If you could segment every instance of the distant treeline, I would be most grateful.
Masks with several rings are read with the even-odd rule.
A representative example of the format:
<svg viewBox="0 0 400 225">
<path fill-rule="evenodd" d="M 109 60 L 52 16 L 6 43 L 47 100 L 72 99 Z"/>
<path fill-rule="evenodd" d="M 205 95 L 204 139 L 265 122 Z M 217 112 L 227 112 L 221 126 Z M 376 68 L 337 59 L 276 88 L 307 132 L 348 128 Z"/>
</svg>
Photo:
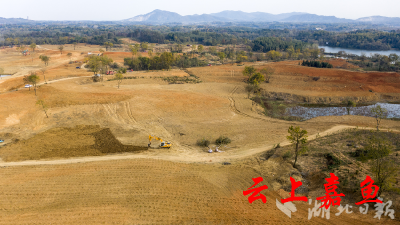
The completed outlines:
<svg viewBox="0 0 400 225">
<path fill-rule="evenodd" d="M 128 33 L 127 36 L 142 42 L 157 43 L 194 43 L 201 44 L 207 46 L 211 46 L 233 44 L 245 44 L 249 41 L 246 39 L 239 38 L 231 34 L 226 33 L 208 32 L 202 32 L 197 30 L 189 32 L 172 32 L 164 33 L 159 31 L 155 31 L 147 29 L 137 29 L 132 32 Z"/>
<path fill-rule="evenodd" d="M 310 44 L 308 44 L 304 42 L 289 38 L 266 37 L 265 37 L 261 37 L 256 39 L 252 42 L 252 49 L 253 51 L 262 52 L 268 52 L 272 50 L 278 51 L 281 50 L 285 50 L 291 47 L 295 49 L 299 49 L 301 51 L 309 45 Z"/>
<path fill-rule="evenodd" d="M 23 26 L 19 27 L 7 26 L 7 29 L 0 29 L 5 31 L 2 38 L 0 35 L 0 46 L 7 45 L 29 45 L 33 43 L 38 44 L 53 44 L 57 45 L 78 43 L 82 43 L 102 45 L 106 42 L 116 44 L 120 44 L 121 42 L 117 37 L 116 32 L 105 29 L 87 28 L 80 27 L 46 26 L 38 26 L 30 27 L 32 26 L 25 27 Z"/>
<path fill-rule="evenodd" d="M 183 44 L 188 43 L 208 46 L 244 44 L 249 46 L 253 51 L 264 52 L 271 50 L 276 50 L 285 49 L 291 46 L 295 49 L 303 49 L 306 44 L 313 44 L 326 45 L 334 47 L 338 47 L 373 50 L 377 50 L 400 49 L 400 30 L 388 32 L 376 30 L 360 30 L 348 32 L 335 32 L 320 30 L 315 30 L 312 25 L 309 29 L 295 29 L 297 26 L 292 29 L 261 29 L 245 27 L 221 27 L 200 25 L 176 26 L 144 26 L 122 25 L 70 25 L 66 26 L 60 25 L 0 25 L 0 31 L 3 35 L 0 38 L 0 46 L 5 45 L 16 45 L 23 44 L 28 45 L 32 43 L 41 44 L 71 44 L 75 42 L 80 43 L 97 44 L 101 45 L 106 42 L 116 44 L 121 43 L 120 38 L 130 38 L 142 42 L 157 43 L 162 44 L 166 43 Z"/>
<path fill-rule="evenodd" d="M 301 40 L 307 42 L 313 41 L 317 41 L 321 45 L 325 45 L 333 47 L 338 47 L 359 49 L 374 50 L 388 50 L 392 48 L 400 49 L 400 31 L 385 32 L 381 31 L 371 30 L 360 30 L 352 32 L 344 33 L 339 33 L 323 31 L 302 31 L 297 35 L 296 39 Z"/>
</svg>

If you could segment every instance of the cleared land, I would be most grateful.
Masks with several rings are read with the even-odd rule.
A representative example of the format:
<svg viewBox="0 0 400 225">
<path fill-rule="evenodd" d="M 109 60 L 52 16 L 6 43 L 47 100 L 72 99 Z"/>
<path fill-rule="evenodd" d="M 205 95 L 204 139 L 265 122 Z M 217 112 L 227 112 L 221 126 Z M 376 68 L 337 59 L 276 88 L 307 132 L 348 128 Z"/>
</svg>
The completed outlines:
<svg viewBox="0 0 400 225">
<path fill-rule="evenodd" d="M 217 224 L 221 223 L 256 224 L 308 223 L 317 224 L 343 223 L 348 224 L 381 224 L 391 222 L 387 219 L 373 220 L 373 214 L 360 216 L 354 213 L 349 215 L 343 214 L 337 217 L 332 214 L 330 220 L 319 218 L 314 218 L 308 221 L 308 211 L 309 205 L 305 203 L 296 203 L 298 211 L 292 215 L 291 219 L 278 210 L 275 204 L 276 199 L 289 197 L 288 193 L 282 190 L 278 191 L 264 191 L 267 198 L 266 205 L 259 201 L 250 204 L 241 192 L 254 184 L 247 178 L 260 176 L 251 166 L 256 160 L 244 162 L 239 165 L 224 166 L 220 165 L 203 165 L 176 163 L 160 160 L 140 159 L 135 160 L 109 161 L 105 162 L 52 166 L 3 168 L 1 174 L 2 185 L 0 187 L 3 199 L 0 204 L 3 209 L 0 213 L 4 223 L 22 224 L 28 222 L 43 223 L 84 224 L 112 223 L 133 224 Z M 269 162 L 269 167 L 263 163 L 264 169 L 277 169 L 282 161 Z M 273 187 L 264 175 L 264 184 Z"/>
<path fill-rule="evenodd" d="M 124 79 L 119 90 L 116 81 L 92 82 L 88 71 L 75 69 L 67 57 L 56 51 L 56 46 L 40 46 L 60 60 L 51 61 L 46 79 L 77 77 L 40 85 L 35 96 L 33 90 L 21 89 L 9 92 L 11 86 L 21 84 L 21 79 L 29 70 L 14 71 L 20 75 L 9 78 L 0 84 L 0 103 L 0 137 L 6 140 L 0 149 L 0 157 L 7 162 L 64 159 L 75 157 L 107 155 L 116 160 L 56 165 L 17 166 L 1 168 L 1 215 L 3 223 L 23 224 L 28 223 L 59 223 L 70 224 L 83 223 L 166 224 L 217 223 L 226 224 L 305 223 L 326 224 L 330 223 L 363 224 L 394 223 L 386 217 L 380 220 L 372 219 L 374 210 L 365 216 L 358 213 L 335 215 L 336 209 L 332 211 L 330 220 L 314 218 L 308 222 L 308 204 L 296 203 L 298 211 L 290 219 L 276 208 L 274 200 L 289 197 L 288 192 L 282 189 L 290 174 L 297 180 L 308 180 L 278 154 L 266 160 L 260 160 L 272 146 L 279 143 L 285 144 L 288 126 L 300 126 L 314 136 L 328 130 L 333 131 L 346 126 L 375 127 L 375 119 L 359 116 L 321 117 L 302 122 L 284 121 L 267 117 L 260 113 L 262 109 L 247 98 L 241 73 L 243 66 L 226 65 L 187 69 L 189 73 L 198 76 L 202 83 L 169 84 L 163 77 L 189 77 L 188 73 L 182 70 L 139 72 L 126 74 L 137 79 Z M 400 91 L 397 80 L 400 75 L 389 73 L 363 73 L 338 69 L 319 69 L 298 66 L 298 62 L 282 62 L 278 63 L 254 63 L 257 70 L 269 65 L 277 70 L 269 84 L 262 84 L 265 93 L 270 92 L 308 97 L 311 102 L 324 98 L 336 98 L 357 97 L 361 100 L 384 100 L 391 96 L 396 97 Z M 263 205 L 260 200 L 250 204 L 242 192 L 253 185 L 251 178 L 262 176 L 269 189 L 263 192 L 269 201 Z M 222 147 L 223 153 L 207 154 L 206 149 L 196 146 L 196 141 L 204 137 L 213 141 L 221 135 L 225 135 L 232 139 L 232 143 Z M 147 151 L 148 134 L 156 135 L 174 143 L 171 149 L 156 149 L 157 142 Z M 68 46 L 65 51 L 72 51 L 79 61 L 83 51 L 98 51 L 98 46 L 81 46 L 73 52 L 73 46 Z M 14 55 L 5 71 L 20 67 L 22 55 Z M 382 129 L 400 130 L 400 122 L 383 120 Z M 41 98 L 49 107 L 49 119 L 40 107 L 34 103 Z M 107 53 L 118 62 L 128 53 Z M 307 167 L 308 160 L 299 160 L 301 167 Z M 125 160 L 117 160 L 118 156 L 133 157 Z M 323 190 L 323 179 L 319 186 L 316 190 Z M 321 77 L 319 81 L 311 81 L 314 76 Z M 11 50 L 7 53 L 0 49 L 0 54 L 12 54 Z M 222 162 L 231 162 L 226 167 Z"/>
</svg>

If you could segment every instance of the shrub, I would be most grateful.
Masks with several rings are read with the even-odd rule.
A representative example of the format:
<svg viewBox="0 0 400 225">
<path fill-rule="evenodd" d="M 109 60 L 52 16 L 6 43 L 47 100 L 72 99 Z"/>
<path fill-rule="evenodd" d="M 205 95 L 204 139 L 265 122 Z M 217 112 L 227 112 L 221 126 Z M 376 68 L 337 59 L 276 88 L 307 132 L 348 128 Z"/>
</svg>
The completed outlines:
<svg viewBox="0 0 400 225">
<path fill-rule="evenodd" d="M 284 158 L 282 159 L 287 159 L 291 158 L 292 154 L 292 153 L 290 150 L 288 151 L 282 156 Z"/>
<path fill-rule="evenodd" d="M 226 144 L 224 145 L 231 143 L 231 139 L 227 138 L 229 137 L 220 136 L 218 139 L 216 139 L 215 143 L 218 145 Z"/>
<path fill-rule="evenodd" d="M 210 143 L 210 141 L 204 138 L 197 140 L 196 144 L 199 146 L 206 147 L 208 147 Z"/>
<path fill-rule="evenodd" d="M 96 76 L 92 76 L 93 83 L 94 82 L 100 82 L 101 81 L 101 77 Z"/>
<path fill-rule="evenodd" d="M 314 77 L 312 79 L 315 81 L 317 81 L 321 78 L 319 77 Z"/>
<path fill-rule="evenodd" d="M 111 64 L 110 67 L 111 68 L 115 69 L 119 69 L 120 68 L 118 64 L 118 63 L 115 62 Z"/>
<path fill-rule="evenodd" d="M 331 153 L 326 153 L 328 154 L 324 154 L 324 156 L 327 160 L 327 165 L 329 170 L 340 167 L 341 164 L 343 164 L 343 162 Z"/>
</svg>

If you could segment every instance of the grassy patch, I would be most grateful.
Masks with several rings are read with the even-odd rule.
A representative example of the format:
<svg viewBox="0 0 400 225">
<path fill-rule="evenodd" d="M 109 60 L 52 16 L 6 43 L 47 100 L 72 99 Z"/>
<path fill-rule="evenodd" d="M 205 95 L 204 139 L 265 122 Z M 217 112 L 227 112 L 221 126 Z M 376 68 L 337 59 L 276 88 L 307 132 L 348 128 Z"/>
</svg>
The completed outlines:
<svg viewBox="0 0 400 225">
<path fill-rule="evenodd" d="M 377 132 L 373 130 L 350 129 L 335 133 L 323 137 L 320 137 L 308 143 L 309 153 L 298 156 L 298 163 L 302 166 L 304 174 L 310 174 L 303 182 L 310 182 L 309 187 L 313 190 L 318 190 L 322 189 L 326 178 L 330 177 L 330 172 L 339 177 L 339 185 L 340 191 L 346 195 L 346 203 L 357 202 L 362 200 L 360 183 L 365 179 L 367 175 L 376 180 L 370 168 L 371 162 L 362 158 L 367 154 L 364 148 L 368 143 L 369 139 L 373 136 L 381 136 L 387 138 L 392 144 L 394 148 L 392 153 L 388 157 L 394 160 L 395 164 L 400 165 L 400 134 L 391 132 Z M 281 148 L 270 150 L 269 154 L 280 156 L 288 163 L 292 163 L 294 159 L 290 155 L 290 151 L 293 151 L 293 146 L 286 146 Z M 400 196 L 398 193 L 389 191 L 384 193 L 388 198 L 395 199 Z M 400 181 L 393 185 L 395 189 L 400 187 Z"/>
<path fill-rule="evenodd" d="M 310 108 L 314 108 L 331 107 L 346 107 L 347 105 L 343 103 L 334 104 L 316 103 L 313 104 L 309 103 L 301 103 L 296 105 Z M 376 104 L 374 103 L 357 103 L 357 107 L 360 106 L 368 106 Z"/>
<path fill-rule="evenodd" d="M 172 77 L 166 77 L 162 78 L 163 80 L 168 82 L 170 84 L 176 84 L 193 83 L 191 84 L 201 83 L 202 81 L 196 77 L 191 76 L 187 77 L 182 77 L 174 76 Z"/>
<path fill-rule="evenodd" d="M 291 104 L 286 102 L 282 100 L 276 100 L 274 101 L 263 98 L 255 97 L 251 99 L 257 103 L 261 105 L 264 109 L 264 114 L 267 116 L 274 118 L 290 121 L 300 121 L 304 120 L 301 117 L 291 116 L 286 115 L 286 110 L 288 107 L 292 107 L 296 105 L 295 104 Z"/>
</svg>

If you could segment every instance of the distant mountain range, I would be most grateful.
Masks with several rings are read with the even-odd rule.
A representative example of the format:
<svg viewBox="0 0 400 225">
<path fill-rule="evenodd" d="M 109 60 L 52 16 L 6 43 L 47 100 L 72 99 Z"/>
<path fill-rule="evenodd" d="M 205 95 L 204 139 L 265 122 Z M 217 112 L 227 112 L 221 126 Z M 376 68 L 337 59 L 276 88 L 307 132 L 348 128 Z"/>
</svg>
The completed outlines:
<svg viewBox="0 0 400 225">
<path fill-rule="evenodd" d="M 209 14 L 195 15 L 186 16 L 182 16 L 176 13 L 167 11 L 159 10 L 155 10 L 145 15 L 139 15 L 129 19 L 125 20 L 122 21 L 125 22 L 142 22 L 154 24 L 178 23 L 189 23 L 210 22 L 229 22 L 229 19 L 224 18 L 215 16 Z"/>
<path fill-rule="evenodd" d="M 388 24 L 395 25 L 399 26 L 400 24 L 400 18 L 398 17 L 390 17 L 376 16 L 372 16 L 370 17 L 366 17 L 360 18 L 356 21 L 365 22 L 369 22 L 377 24 Z"/>
<path fill-rule="evenodd" d="M 355 20 L 339 18 L 332 16 L 324 16 L 313 14 L 298 12 L 279 14 L 273 14 L 260 12 L 248 13 L 240 11 L 223 11 L 218 13 L 195 15 L 182 16 L 176 13 L 162 10 L 155 10 L 147 14 L 136 16 L 132 18 L 121 21 L 124 22 L 134 23 L 155 24 L 181 23 L 186 24 L 212 22 L 283 22 L 306 23 L 354 23 L 363 22 L 381 24 L 400 25 L 400 18 L 376 16 L 362 18 Z"/>
<path fill-rule="evenodd" d="M 273 14 L 260 12 L 248 13 L 240 11 L 224 11 L 217 13 L 181 16 L 177 13 L 157 9 L 149 13 L 143 15 L 139 15 L 131 18 L 119 21 L 37 21 L 18 18 L 12 18 L 8 19 L 0 17 L 0 24 L 11 24 L 34 23 L 61 23 L 59 22 L 76 24 L 83 23 L 94 24 L 98 23 L 99 24 L 105 23 L 110 24 L 146 24 L 150 25 L 178 23 L 183 24 L 197 24 L 217 22 L 227 23 L 232 22 L 232 23 L 249 22 L 257 23 L 266 22 L 277 22 L 300 23 L 362 23 L 381 24 L 395 26 L 400 26 L 400 17 L 389 17 L 377 16 L 365 17 L 355 20 L 340 18 L 333 16 L 324 16 L 300 12 L 296 12 L 279 14 Z"/>
</svg>

